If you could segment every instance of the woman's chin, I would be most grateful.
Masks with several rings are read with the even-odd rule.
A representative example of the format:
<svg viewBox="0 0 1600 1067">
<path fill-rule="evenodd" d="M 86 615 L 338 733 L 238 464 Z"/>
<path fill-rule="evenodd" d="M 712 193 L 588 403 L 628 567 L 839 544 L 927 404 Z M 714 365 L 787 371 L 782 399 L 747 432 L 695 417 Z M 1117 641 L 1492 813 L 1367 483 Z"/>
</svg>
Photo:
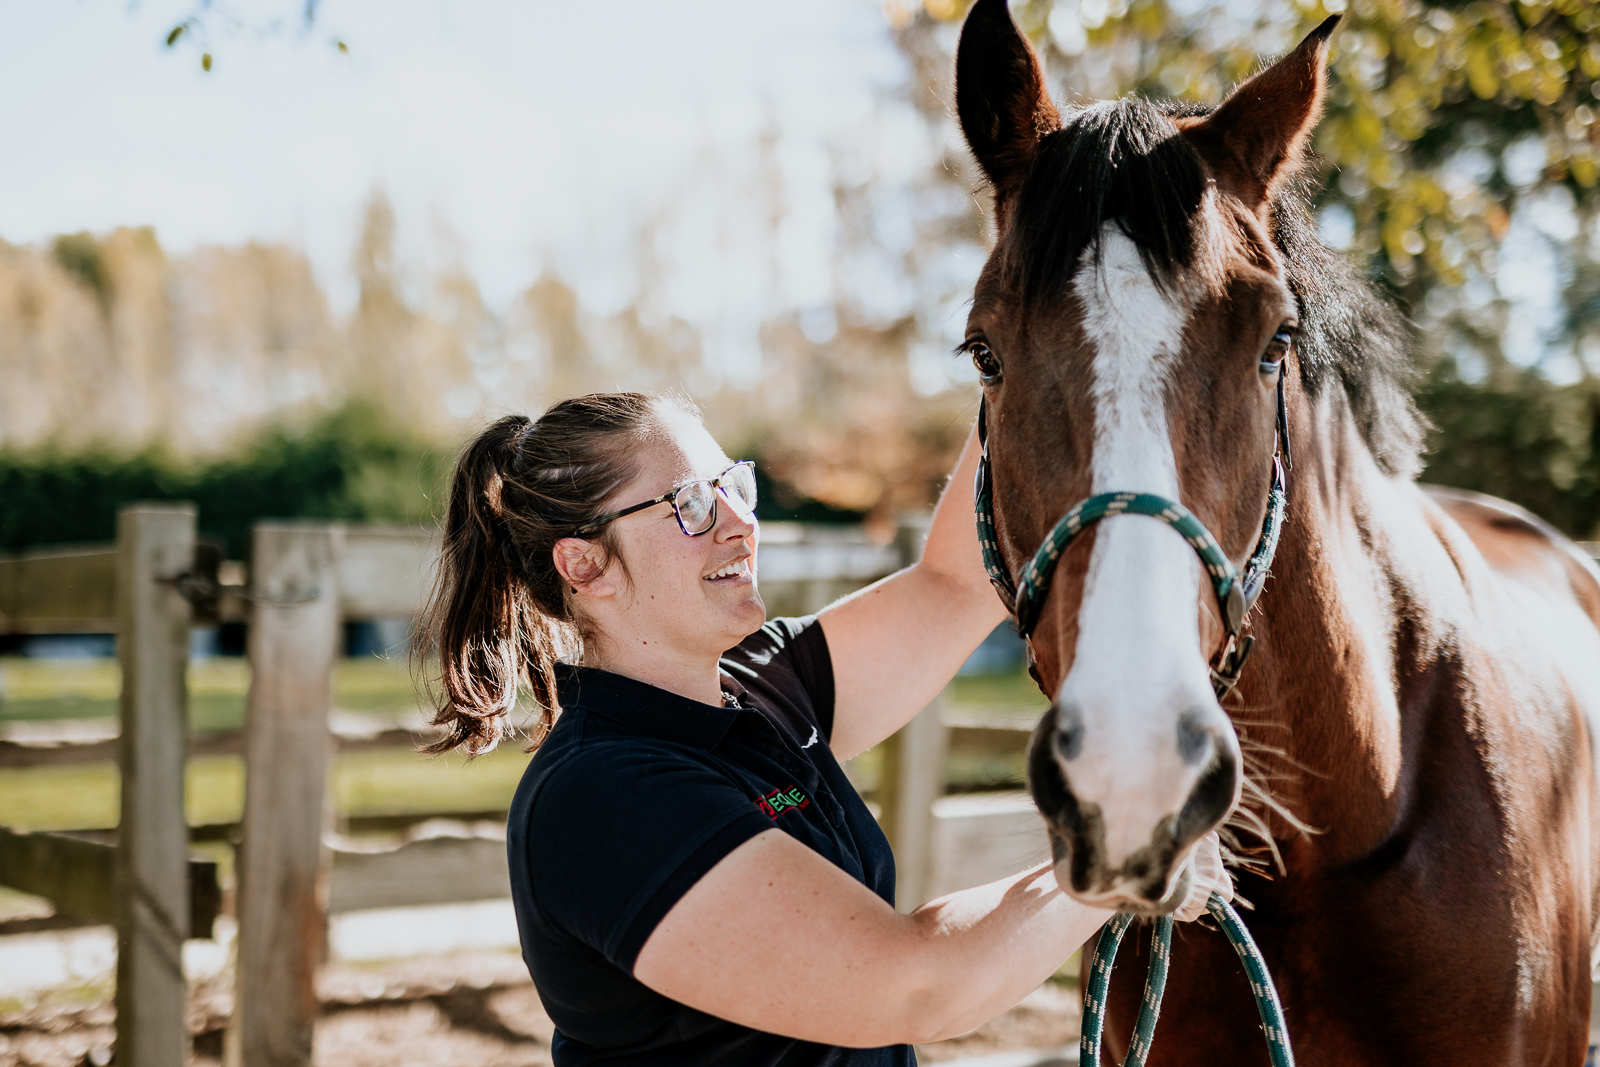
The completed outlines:
<svg viewBox="0 0 1600 1067">
<path fill-rule="evenodd" d="M 753 583 L 744 586 L 745 596 L 738 598 L 730 598 L 731 602 L 722 605 L 729 621 L 729 634 L 737 634 L 736 643 L 758 630 L 765 623 L 766 613 L 764 604 Z"/>
</svg>

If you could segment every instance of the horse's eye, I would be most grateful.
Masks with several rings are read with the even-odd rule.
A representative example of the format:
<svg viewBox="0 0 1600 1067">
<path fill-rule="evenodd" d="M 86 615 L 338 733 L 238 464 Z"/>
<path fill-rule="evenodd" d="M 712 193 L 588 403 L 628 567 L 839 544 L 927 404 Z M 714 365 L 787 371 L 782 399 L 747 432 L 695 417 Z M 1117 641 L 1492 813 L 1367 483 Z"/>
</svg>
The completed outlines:
<svg viewBox="0 0 1600 1067">
<path fill-rule="evenodd" d="M 982 384 L 986 386 L 996 385 L 1000 380 L 1002 371 L 1001 363 L 986 343 L 979 341 L 973 341 L 964 346 L 967 353 L 972 359 L 980 377 Z"/>
<path fill-rule="evenodd" d="M 1281 370 L 1282 365 L 1288 354 L 1293 342 L 1294 332 L 1292 327 L 1285 323 L 1274 335 L 1260 358 L 1260 369 L 1262 374 L 1274 374 Z"/>
</svg>

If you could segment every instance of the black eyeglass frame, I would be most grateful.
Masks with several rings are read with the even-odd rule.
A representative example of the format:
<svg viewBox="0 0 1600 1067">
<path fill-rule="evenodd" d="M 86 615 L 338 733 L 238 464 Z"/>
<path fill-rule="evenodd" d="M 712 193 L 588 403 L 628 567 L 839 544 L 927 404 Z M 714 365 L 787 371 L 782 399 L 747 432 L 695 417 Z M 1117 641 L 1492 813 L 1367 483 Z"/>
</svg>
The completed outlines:
<svg viewBox="0 0 1600 1067">
<path fill-rule="evenodd" d="M 685 535 L 695 537 L 709 532 L 716 527 L 720 503 L 718 490 L 723 488 L 723 480 L 736 469 L 745 468 L 750 470 L 753 478 L 754 461 L 745 460 L 736 462 L 712 479 L 692 479 L 676 485 L 658 497 L 612 512 L 606 513 L 576 529 L 573 536 L 582 537 L 618 519 L 662 503 L 671 503 L 675 519 Z M 691 532 L 687 529 L 677 502 L 677 497 L 684 489 L 697 484 L 707 484 L 710 488 L 712 496 L 711 516 L 705 528 L 697 532 Z M 755 501 L 751 501 L 750 506 L 753 511 Z"/>
</svg>

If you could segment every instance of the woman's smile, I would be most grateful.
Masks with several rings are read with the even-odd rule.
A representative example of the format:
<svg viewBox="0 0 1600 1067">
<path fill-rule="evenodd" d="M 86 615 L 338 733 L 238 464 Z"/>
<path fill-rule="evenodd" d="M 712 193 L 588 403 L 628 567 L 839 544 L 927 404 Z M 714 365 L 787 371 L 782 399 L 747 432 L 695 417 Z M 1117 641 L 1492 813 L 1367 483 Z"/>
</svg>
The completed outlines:
<svg viewBox="0 0 1600 1067">
<path fill-rule="evenodd" d="M 749 564 L 752 556 L 745 556 L 728 563 L 703 577 L 705 581 L 717 583 L 736 583 L 753 580 L 753 574 Z"/>
</svg>

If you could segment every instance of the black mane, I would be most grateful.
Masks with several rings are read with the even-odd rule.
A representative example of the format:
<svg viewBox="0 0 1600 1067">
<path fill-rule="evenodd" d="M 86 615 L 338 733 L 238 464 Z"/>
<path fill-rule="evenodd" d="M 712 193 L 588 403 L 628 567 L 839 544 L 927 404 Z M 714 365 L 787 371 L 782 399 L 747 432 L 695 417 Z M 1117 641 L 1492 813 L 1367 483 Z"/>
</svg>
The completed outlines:
<svg viewBox="0 0 1600 1067">
<path fill-rule="evenodd" d="M 1188 140 L 1176 131 L 1171 118 L 1206 114 L 1208 107 L 1127 97 L 1071 112 L 1063 128 L 1044 137 L 1017 199 L 1009 261 L 1029 307 L 1049 307 L 1064 296 L 1085 252 L 1097 256 L 1105 224 L 1114 222 L 1138 249 L 1145 266 L 1158 285 L 1169 286 L 1194 263 L 1194 218 L 1206 192 L 1204 165 Z M 1303 386 L 1313 398 L 1337 381 L 1368 447 L 1383 470 L 1393 474 L 1415 475 L 1425 422 L 1410 397 L 1416 373 L 1410 356 L 1411 328 L 1389 299 L 1364 278 L 1348 258 L 1322 244 L 1309 207 L 1314 177 L 1304 173 L 1280 191 L 1273 203 L 1273 237 L 1284 258 L 1289 284 L 1301 307 L 1296 357 Z"/>
</svg>

